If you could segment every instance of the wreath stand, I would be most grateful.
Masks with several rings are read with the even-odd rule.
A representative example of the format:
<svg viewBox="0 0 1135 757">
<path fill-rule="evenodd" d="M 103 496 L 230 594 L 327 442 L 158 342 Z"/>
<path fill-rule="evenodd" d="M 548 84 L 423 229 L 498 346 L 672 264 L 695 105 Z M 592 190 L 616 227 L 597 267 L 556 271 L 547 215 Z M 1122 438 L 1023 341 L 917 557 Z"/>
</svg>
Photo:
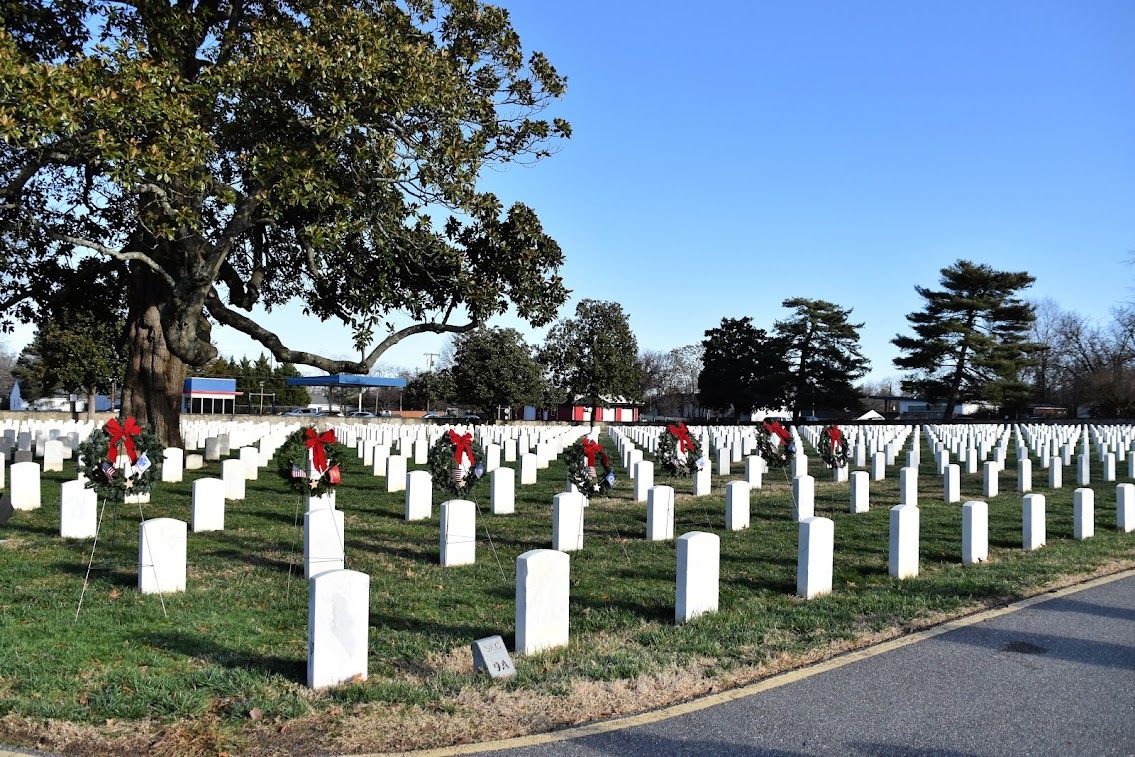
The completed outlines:
<svg viewBox="0 0 1135 757">
<path fill-rule="evenodd" d="M 101 428 L 95 429 L 79 447 L 80 471 L 87 482 L 87 488 L 92 488 L 100 495 L 99 510 L 94 536 L 75 615 L 77 622 L 90 582 L 90 576 L 95 567 L 95 559 L 109 500 L 113 500 L 111 522 L 107 529 L 114 535 L 118 530 L 118 499 L 125 505 L 131 494 L 138 495 L 139 523 L 143 528 L 146 519 L 143 511 L 141 496 L 149 493 L 153 480 L 155 466 L 164 460 L 163 447 L 151 429 L 142 427 L 131 415 L 121 419 L 111 419 Z M 146 568 L 153 568 L 155 564 L 150 541 L 145 541 L 149 564 L 138 561 L 139 577 Z M 161 592 L 157 592 L 164 616 L 168 619 L 168 612 Z M 112 561 L 106 569 L 113 570 L 119 566 Z"/>
<path fill-rule="evenodd" d="M 473 439 L 471 433 L 459 434 L 453 428 L 439 437 L 430 448 L 428 462 L 431 479 L 431 486 L 434 490 L 443 491 L 473 503 L 475 508 L 477 521 L 481 524 L 494 559 L 503 580 L 507 578 L 488 527 L 487 519 L 474 493 L 477 484 L 485 475 L 484 454 L 480 447 Z M 448 520 L 444 525 L 448 533 Z M 462 458 L 469 458 L 465 463 Z"/>
</svg>

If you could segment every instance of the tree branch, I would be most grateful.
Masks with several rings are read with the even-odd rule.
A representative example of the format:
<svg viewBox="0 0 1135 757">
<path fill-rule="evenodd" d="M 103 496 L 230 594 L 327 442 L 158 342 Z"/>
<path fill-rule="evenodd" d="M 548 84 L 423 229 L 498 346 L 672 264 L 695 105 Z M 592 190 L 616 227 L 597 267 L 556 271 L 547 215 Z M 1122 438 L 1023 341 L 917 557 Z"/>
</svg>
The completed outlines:
<svg viewBox="0 0 1135 757">
<path fill-rule="evenodd" d="M 363 361 L 334 360 L 310 352 L 288 349 L 276 334 L 264 328 L 248 317 L 227 307 L 214 289 L 210 289 L 206 301 L 208 312 L 221 323 L 241 331 L 261 343 L 281 362 L 308 365 L 333 373 L 368 373 L 383 353 L 406 337 L 421 333 L 464 333 L 480 325 L 475 321 L 460 325 L 431 322 L 414 324 L 391 334 L 372 350 Z"/>
<path fill-rule="evenodd" d="M 157 273 L 172 289 L 176 290 L 177 284 L 173 277 L 152 258 L 144 253 L 119 251 L 97 242 L 67 234 L 51 233 L 50 235 L 53 239 L 80 247 L 85 247 L 105 256 L 124 261 L 140 261 Z"/>
</svg>

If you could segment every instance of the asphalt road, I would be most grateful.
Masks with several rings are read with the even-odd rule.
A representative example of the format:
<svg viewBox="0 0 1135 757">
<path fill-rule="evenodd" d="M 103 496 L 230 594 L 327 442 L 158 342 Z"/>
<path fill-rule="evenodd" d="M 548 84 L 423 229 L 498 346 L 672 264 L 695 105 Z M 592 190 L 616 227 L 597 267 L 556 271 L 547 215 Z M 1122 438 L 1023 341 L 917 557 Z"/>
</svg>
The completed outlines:
<svg viewBox="0 0 1135 757">
<path fill-rule="evenodd" d="M 1130 577 L 1038 604 L 747 697 L 651 724 L 564 741 L 488 753 L 513 757 L 545 755 L 604 755 L 661 757 L 665 755 L 946 755 L 1135 755 L 1135 577 Z"/>
</svg>

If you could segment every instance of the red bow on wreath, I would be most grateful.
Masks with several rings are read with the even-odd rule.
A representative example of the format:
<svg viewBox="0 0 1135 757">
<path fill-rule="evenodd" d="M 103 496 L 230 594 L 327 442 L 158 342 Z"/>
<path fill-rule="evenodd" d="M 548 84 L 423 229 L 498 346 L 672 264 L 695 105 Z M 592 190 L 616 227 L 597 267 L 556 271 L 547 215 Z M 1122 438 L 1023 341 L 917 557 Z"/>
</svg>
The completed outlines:
<svg viewBox="0 0 1135 757">
<path fill-rule="evenodd" d="M 691 438 L 687 427 L 684 422 L 679 422 L 678 426 L 672 425 L 668 425 L 668 430 L 677 440 L 677 448 L 679 452 L 683 454 L 696 449 L 696 446 Z"/>
<path fill-rule="evenodd" d="M 770 422 L 766 420 L 762 422 L 763 427 L 770 433 L 777 435 L 786 446 L 791 440 L 791 434 L 784 428 L 780 422 L 775 420 Z"/>
<path fill-rule="evenodd" d="M 586 458 L 586 463 L 588 467 L 594 467 L 597 454 L 601 456 L 601 460 L 604 466 L 609 466 L 609 460 L 607 455 L 603 450 L 601 444 L 589 438 L 582 439 L 581 445 Z"/>
<path fill-rule="evenodd" d="M 117 419 L 111 419 L 104 427 L 104 431 L 110 435 L 107 458 L 110 463 L 115 463 L 118 455 L 118 446 L 121 441 L 132 464 L 136 463 L 139 457 L 134 444 L 134 438 L 143 431 L 133 416 L 129 416 L 125 418 L 124 424 L 120 424 Z"/>
<path fill-rule="evenodd" d="M 454 458 L 456 463 L 460 466 L 462 455 L 467 456 L 471 466 L 475 461 L 472 449 L 472 434 L 468 432 L 463 435 L 459 435 L 451 429 L 448 433 L 450 441 L 455 445 Z"/>
<path fill-rule="evenodd" d="M 337 441 L 333 430 L 329 430 L 321 434 L 317 432 L 314 428 L 308 428 L 305 433 L 306 438 L 305 443 L 307 449 L 311 450 L 314 471 L 321 475 L 327 470 L 328 464 L 324 447 L 325 444 L 333 444 Z"/>
<path fill-rule="evenodd" d="M 837 426 L 833 425 L 826 429 L 827 434 L 833 445 L 833 447 L 839 444 L 842 440 L 843 436 L 841 431 Z"/>
</svg>

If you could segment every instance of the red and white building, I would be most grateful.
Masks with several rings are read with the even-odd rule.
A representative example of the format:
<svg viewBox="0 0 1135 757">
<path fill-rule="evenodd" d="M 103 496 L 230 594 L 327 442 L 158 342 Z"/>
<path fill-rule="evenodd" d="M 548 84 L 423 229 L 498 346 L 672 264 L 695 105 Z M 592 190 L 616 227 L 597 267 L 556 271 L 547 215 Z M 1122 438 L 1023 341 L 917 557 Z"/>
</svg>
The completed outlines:
<svg viewBox="0 0 1135 757">
<path fill-rule="evenodd" d="M 633 423 L 639 420 L 639 405 L 624 397 L 608 397 L 601 398 L 601 405 L 598 409 L 599 415 L 595 420 L 596 422 L 619 423 Z M 591 422 L 593 413 L 596 408 L 584 403 L 583 398 L 576 398 L 574 403 L 561 405 L 552 413 L 551 420 L 575 422 Z"/>
</svg>

